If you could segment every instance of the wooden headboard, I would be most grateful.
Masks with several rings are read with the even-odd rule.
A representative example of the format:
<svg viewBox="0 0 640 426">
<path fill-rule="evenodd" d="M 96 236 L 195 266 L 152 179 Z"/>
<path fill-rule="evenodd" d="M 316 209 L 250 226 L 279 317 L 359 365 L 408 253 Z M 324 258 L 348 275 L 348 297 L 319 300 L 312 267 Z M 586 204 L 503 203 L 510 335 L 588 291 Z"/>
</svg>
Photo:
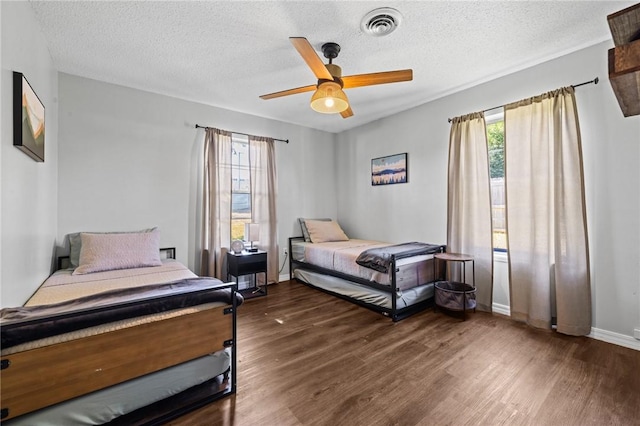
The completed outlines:
<svg viewBox="0 0 640 426">
<path fill-rule="evenodd" d="M 160 259 L 176 259 L 176 247 L 169 247 L 167 248 L 160 248 Z M 57 259 L 57 270 L 64 269 L 68 269 L 70 266 L 70 259 L 69 254 L 65 256 L 59 256 Z"/>
</svg>

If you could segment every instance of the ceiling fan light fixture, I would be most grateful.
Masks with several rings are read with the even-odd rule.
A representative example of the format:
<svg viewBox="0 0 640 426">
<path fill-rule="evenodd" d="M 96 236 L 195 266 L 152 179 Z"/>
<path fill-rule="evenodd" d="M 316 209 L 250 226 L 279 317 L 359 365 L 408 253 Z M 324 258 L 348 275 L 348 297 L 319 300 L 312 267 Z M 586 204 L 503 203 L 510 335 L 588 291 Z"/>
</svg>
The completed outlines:
<svg viewBox="0 0 640 426">
<path fill-rule="evenodd" d="M 319 84 L 317 89 L 311 99 L 310 105 L 313 110 L 320 113 L 331 114 L 340 113 L 346 110 L 349 106 L 348 98 L 338 83 L 333 81 L 326 81 Z"/>
</svg>

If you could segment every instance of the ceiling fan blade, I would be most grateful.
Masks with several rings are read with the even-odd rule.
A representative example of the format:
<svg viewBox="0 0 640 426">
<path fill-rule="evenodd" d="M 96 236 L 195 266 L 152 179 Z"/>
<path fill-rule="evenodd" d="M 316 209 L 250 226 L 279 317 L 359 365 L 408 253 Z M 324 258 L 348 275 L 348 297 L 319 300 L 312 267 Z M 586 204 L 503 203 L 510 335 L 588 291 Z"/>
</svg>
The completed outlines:
<svg viewBox="0 0 640 426">
<path fill-rule="evenodd" d="M 342 117 L 346 119 L 347 118 L 353 116 L 353 112 L 350 106 L 348 108 L 340 113 Z"/>
<path fill-rule="evenodd" d="M 317 79 L 333 80 L 333 77 L 327 69 L 321 59 L 306 38 L 302 37 L 290 37 L 289 39 L 298 52 L 302 57 L 315 75 Z"/>
<path fill-rule="evenodd" d="M 316 85 L 308 85 L 310 86 L 305 86 L 272 93 L 259 96 L 261 99 L 266 100 L 286 96 L 301 93 L 312 91 L 316 89 Z"/>
<path fill-rule="evenodd" d="M 342 77 L 342 80 L 344 84 L 344 89 L 367 86 L 407 81 L 411 81 L 413 78 L 413 73 L 411 69 L 406 69 L 402 70 L 364 74 L 354 75 Z"/>
</svg>

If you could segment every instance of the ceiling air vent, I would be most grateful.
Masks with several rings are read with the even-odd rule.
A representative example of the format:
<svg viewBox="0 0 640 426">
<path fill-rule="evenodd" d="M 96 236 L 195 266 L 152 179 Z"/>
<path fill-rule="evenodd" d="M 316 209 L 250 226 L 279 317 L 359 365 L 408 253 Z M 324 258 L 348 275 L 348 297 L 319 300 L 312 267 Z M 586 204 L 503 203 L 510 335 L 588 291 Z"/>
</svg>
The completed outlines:
<svg viewBox="0 0 640 426">
<path fill-rule="evenodd" d="M 390 8 L 379 8 L 371 11 L 364 16 L 361 22 L 361 29 L 367 34 L 378 37 L 387 35 L 394 31 L 400 24 L 402 20 L 402 15 L 396 9 Z"/>
</svg>

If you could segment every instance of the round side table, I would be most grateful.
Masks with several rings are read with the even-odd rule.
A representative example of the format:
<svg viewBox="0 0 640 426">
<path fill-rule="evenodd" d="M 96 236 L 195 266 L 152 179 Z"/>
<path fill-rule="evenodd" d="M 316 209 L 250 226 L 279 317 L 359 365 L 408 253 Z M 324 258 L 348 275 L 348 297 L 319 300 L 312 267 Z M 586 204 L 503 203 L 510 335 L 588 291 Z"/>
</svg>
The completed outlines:
<svg viewBox="0 0 640 426">
<path fill-rule="evenodd" d="M 439 259 L 445 262 L 445 264 L 449 262 L 458 262 L 461 270 L 461 281 L 466 284 L 466 262 L 472 262 L 472 280 L 471 284 L 475 289 L 475 266 L 474 257 L 470 255 L 458 253 L 438 253 L 434 255 L 434 259 Z M 436 270 L 438 266 L 437 261 L 434 270 L 435 275 L 439 276 Z"/>
<path fill-rule="evenodd" d="M 454 311 L 463 311 L 463 320 L 466 320 L 466 311 L 471 309 L 475 312 L 476 303 L 475 270 L 475 264 L 473 256 L 459 253 L 436 253 L 433 258 L 443 261 L 445 264 L 445 276 L 447 280 L 436 282 L 434 286 L 435 298 L 435 306 Z M 450 262 L 458 263 L 460 268 L 460 282 L 448 280 L 447 265 Z M 471 262 L 472 270 L 471 284 L 466 282 L 466 266 L 467 262 Z M 434 269 L 434 282 L 436 276 L 441 277 L 438 273 L 438 266 L 440 262 L 436 262 Z"/>
</svg>

